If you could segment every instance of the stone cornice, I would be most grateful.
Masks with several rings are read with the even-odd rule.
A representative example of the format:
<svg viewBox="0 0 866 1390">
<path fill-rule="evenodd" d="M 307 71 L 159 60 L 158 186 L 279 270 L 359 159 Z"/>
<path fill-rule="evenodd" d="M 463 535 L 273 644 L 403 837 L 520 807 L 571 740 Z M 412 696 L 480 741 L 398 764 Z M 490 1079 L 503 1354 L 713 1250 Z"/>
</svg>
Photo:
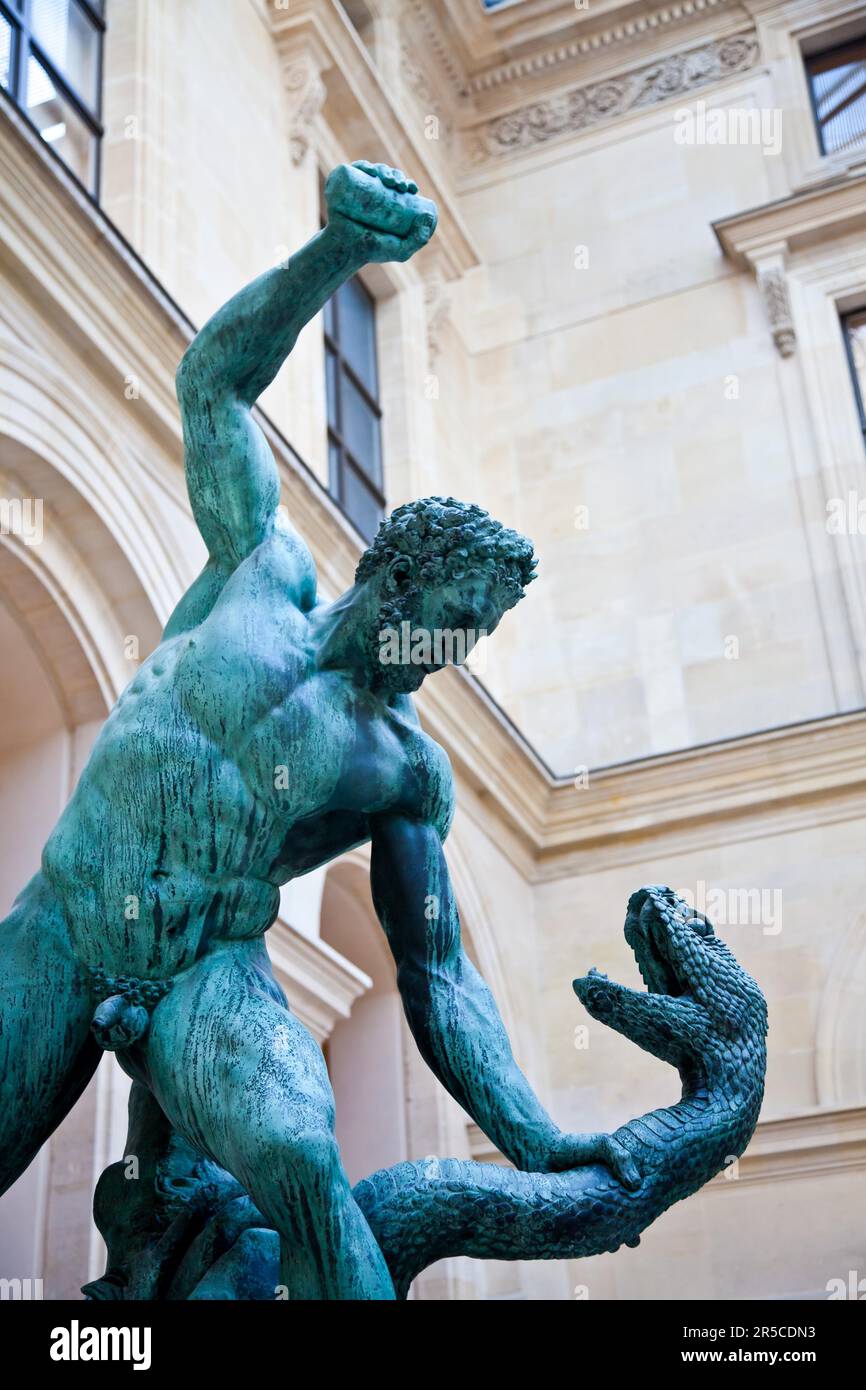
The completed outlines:
<svg viewBox="0 0 866 1390">
<path fill-rule="evenodd" d="M 857 712 L 773 730 L 590 773 L 587 787 L 557 781 L 542 815 L 544 833 L 535 853 L 540 878 L 549 878 L 640 860 L 656 854 L 743 839 L 866 814 L 866 711 Z"/>
<path fill-rule="evenodd" d="M 741 27 L 746 13 L 740 0 L 675 0 L 669 5 L 652 4 L 647 0 L 597 0 L 581 9 L 571 0 L 526 0 L 520 5 L 484 13 L 476 0 L 408 0 L 408 11 L 458 98 L 475 98 L 517 82 L 545 80 L 588 58 L 594 62 L 610 53 L 612 61 L 629 62 L 629 56 L 613 57 L 621 51 L 625 56 L 632 46 L 641 57 L 649 57 L 660 47 L 712 30 L 715 35 L 730 13 Z"/>
<path fill-rule="evenodd" d="M 465 80 L 463 91 L 466 95 L 478 94 L 520 79 L 547 77 L 561 67 L 587 57 L 594 59 L 608 51 L 626 50 L 632 44 L 646 44 L 657 36 L 668 44 L 672 33 L 691 27 L 704 16 L 710 17 L 717 26 L 722 12 L 742 10 L 738 0 L 681 0 L 665 6 L 649 7 L 645 5 L 625 4 L 611 10 L 600 18 L 594 6 L 588 6 L 584 11 L 576 10 L 573 2 L 560 7 L 567 20 L 560 29 L 542 39 L 542 46 L 495 65 L 485 67 Z M 620 11 L 623 16 L 615 22 L 612 17 Z M 499 11 L 499 19 L 506 18 L 506 11 Z"/>
<path fill-rule="evenodd" d="M 762 296 L 773 340 L 781 356 L 787 357 L 795 353 L 797 340 L 788 287 L 787 263 L 791 254 L 851 236 L 862 237 L 866 229 L 866 172 L 861 165 L 850 172 L 835 176 L 783 199 L 716 221 L 713 228 L 722 251 L 734 264 L 753 273 Z"/>
<path fill-rule="evenodd" d="M 715 221 L 712 227 L 724 253 L 741 268 L 754 267 L 763 257 L 774 254 L 779 248 L 794 252 L 829 238 L 863 233 L 866 228 L 866 172 L 854 171 L 851 175 L 837 177 L 826 183 L 797 193 L 792 196 Z"/>
<path fill-rule="evenodd" d="M 643 860 L 649 857 L 785 831 L 866 814 L 866 711 L 859 711 L 592 771 L 584 785 L 553 775 L 530 745 L 470 677 L 454 669 L 427 683 L 418 702 L 424 724 L 431 734 L 445 744 L 464 781 L 477 795 L 477 815 L 496 815 L 508 832 L 514 856 L 534 881 L 554 879 Z M 465 732 L 458 744 L 448 733 L 452 720 Z"/>
</svg>

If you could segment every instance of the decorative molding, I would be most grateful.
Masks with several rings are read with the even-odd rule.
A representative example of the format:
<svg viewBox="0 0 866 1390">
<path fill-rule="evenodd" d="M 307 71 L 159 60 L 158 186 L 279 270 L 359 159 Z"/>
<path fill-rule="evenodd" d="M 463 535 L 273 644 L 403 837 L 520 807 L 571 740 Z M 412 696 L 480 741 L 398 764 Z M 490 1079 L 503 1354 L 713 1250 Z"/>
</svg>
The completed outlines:
<svg viewBox="0 0 866 1390">
<path fill-rule="evenodd" d="M 791 310 L 785 271 L 780 265 L 758 270 L 756 278 L 765 306 L 775 346 L 782 357 L 788 357 L 794 354 L 796 343 L 796 338 Z"/>
<path fill-rule="evenodd" d="M 731 7 L 737 0 L 683 0 L 596 31 L 584 37 L 579 37 L 486 69 L 466 79 L 461 88 L 461 95 L 475 95 L 516 80 L 547 76 L 558 67 L 578 59 L 651 35 L 655 32 L 688 23 L 700 15 Z"/>
<path fill-rule="evenodd" d="M 297 167 L 303 162 L 310 145 L 312 126 L 323 106 L 326 98 L 326 88 L 321 76 L 322 66 L 308 50 L 293 62 L 289 62 L 285 69 L 285 87 L 288 99 L 290 152 L 293 165 Z"/>
<path fill-rule="evenodd" d="M 714 222 L 712 226 L 724 255 L 741 268 L 752 268 L 761 260 L 780 251 L 794 252 L 827 240 L 848 236 L 862 236 L 866 230 L 866 172 L 835 177 L 822 185 Z"/>
<path fill-rule="evenodd" d="M 538 876 L 557 879 L 573 872 L 595 871 L 668 853 L 674 843 L 679 854 L 709 844 L 716 845 L 866 816 L 866 765 L 863 754 L 866 731 L 866 710 L 754 734 L 725 742 L 590 773 L 587 787 L 558 782 L 541 814 L 541 844 L 535 849 Z"/>
<path fill-rule="evenodd" d="M 866 1168 L 866 1106 L 847 1109 L 820 1109 L 775 1120 L 760 1121 L 750 1144 L 738 1162 L 735 1176 L 727 1177 L 722 1173 L 707 1185 L 707 1192 L 734 1191 L 744 1183 L 787 1181 L 813 1176 L 822 1177 Z"/>
<path fill-rule="evenodd" d="M 456 59 L 452 47 L 443 36 L 434 9 L 429 0 L 407 0 L 408 7 L 414 15 L 423 32 L 426 48 L 434 55 L 454 94 L 459 97 L 466 81 L 466 77 L 462 67 Z"/>
<path fill-rule="evenodd" d="M 574 0 L 525 0 L 519 7 L 510 5 L 485 13 L 476 0 L 404 0 L 407 13 L 425 49 L 433 56 L 456 98 L 468 102 L 511 85 L 556 77 L 568 65 L 639 45 L 650 50 L 670 41 L 674 31 L 687 29 L 707 38 L 711 24 L 717 37 L 719 26 L 744 22 L 746 7 L 741 0 L 676 0 L 664 6 L 638 5 L 627 0 L 607 6 L 601 17 L 594 3 L 579 9 Z M 624 13 L 621 20 L 615 19 L 618 10 Z"/>
<path fill-rule="evenodd" d="M 498 117 L 473 130 L 469 153 L 473 162 L 528 150 L 557 138 L 575 134 L 614 119 L 674 98 L 684 99 L 697 90 L 729 76 L 746 71 L 759 61 L 759 43 L 753 31 L 708 43 L 642 66 L 625 74 L 584 85 Z"/>
<path fill-rule="evenodd" d="M 866 233 L 866 173 L 835 176 L 822 185 L 713 223 L 713 229 L 723 253 L 736 265 L 753 273 L 762 296 L 775 345 L 782 357 L 790 357 L 796 349 L 796 333 L 789 296 L 786 263 L 791 254 L 807 249 Z"/>
<path fill-rule="evenodd" d="M 400 50 L 400 72 L 405 84 L 414 96 L 426 115 L 434 115 L 439 125 L 439 132 L 446 145 L 450 144 L 453 137 L 454 125 L 424 70 L 420 67 L 406 43 L 402 43 Z"/>
<path fill-rule="evenodd" d="M 55 532 L 55 546 L 26 547 L 11 536 L 0 535 L 0 600 L 35 650 L 61 712 L 65 731 L 71 735 L 80 724 L 104 720 L 118 692 L 111 688 L 105 660 L 112 636 L 117 638 L 117 651 L 121 651 L 122 633 L 92 635 L 89 623 L 100 591 L 94 588 L 92 575 L 82 571 L 80 560 L 64 536 L 56 528 L 50 515 L 45 519 Z M 78 604 L 66 591 L 56 572 L 71 562 L 77 564 L 79 581 Z M 3 496 L 9 496 L 4 475 L 0 474 Z M 88 599 L 86 617 L 81 612 L 81 597 Z M 50 594 L 56 605 L 46 603 L 46 592 Z"/>
</svg>

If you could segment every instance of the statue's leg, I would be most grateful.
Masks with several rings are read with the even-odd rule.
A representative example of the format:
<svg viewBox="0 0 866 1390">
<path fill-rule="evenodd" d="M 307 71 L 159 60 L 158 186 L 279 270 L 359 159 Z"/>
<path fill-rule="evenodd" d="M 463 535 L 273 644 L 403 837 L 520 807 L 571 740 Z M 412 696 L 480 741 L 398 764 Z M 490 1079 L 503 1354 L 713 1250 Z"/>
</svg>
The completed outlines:
<svg viewBox="0 0 866 1390">
<path fill-rule="evenodd" d="M 102 1055 L 89 1030 L 93 1007 L 85 972 L 73 953 L 67 926 L 54 895 L 41 875 L 37 875 L 20 895 L 8 917 L 0 925 L 0 1192 L 5 1191 L 22 1173 L 83 1091 Z"/>
<path fill-rule="evenodd" d="M 195 1149 L 174 1130 L 146 1086 L 134 1080 L 130 1093 L 128 1134 L 122 1158 L 105 1169 L 98 1181 L 94 1198 L 94 1219 L 109 1251 L 105 1274 L 82 1290 L 90 1299 L 163 1300 L 193 1298 L 272 1299 L 279 1280 L 279 1241 L 235 1179 Z"/>
<path fill-rule="evenodd" d="M 378 1246 L 353 1196 L 340 1160 L 334 1133 L 334 1101 L 322 1053 L 312 1036 L 290 1013 L 272 976 L 263 940 L 222 946 L 179 979 L 154 1013 L 144 1048 L 151 1087 L 169 1120 L 188 1141 L 224 1167 L 243 1185 L 266 1220 L 280 1233 L 282 1282 L 290 1297 L 312 1299 L 393 1299 L 393 1285 Z"/>
</svg>

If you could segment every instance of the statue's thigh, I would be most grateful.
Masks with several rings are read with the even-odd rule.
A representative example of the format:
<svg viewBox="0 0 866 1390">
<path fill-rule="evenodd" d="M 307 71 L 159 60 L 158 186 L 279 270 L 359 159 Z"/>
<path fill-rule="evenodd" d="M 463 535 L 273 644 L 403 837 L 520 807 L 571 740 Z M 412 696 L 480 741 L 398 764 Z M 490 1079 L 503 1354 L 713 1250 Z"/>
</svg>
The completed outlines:
<svg viewBox="0 0 866 1390">
<path fill-rule="evenodd" d="M 188 1140 L 244 1181 L 241 1168 L 264 1148 L 289 1140 L 293 1133 L 333 1134 L 334 1100 L 322 1052 L 312 1035 L 289 1011 L 268 969 L 262 970 L 262 959 L 239 943 L 208 956 L 179 980 L 154 1012 L 146 1044 L 149 1085 L 171 1123 Z"/>
</svg>

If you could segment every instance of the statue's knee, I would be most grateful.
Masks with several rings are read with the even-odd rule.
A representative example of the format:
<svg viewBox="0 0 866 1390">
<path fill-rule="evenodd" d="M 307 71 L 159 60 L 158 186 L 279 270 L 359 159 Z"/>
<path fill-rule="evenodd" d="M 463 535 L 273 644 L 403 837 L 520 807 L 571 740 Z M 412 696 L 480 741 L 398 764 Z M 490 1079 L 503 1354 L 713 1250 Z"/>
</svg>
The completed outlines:
<svg viewBox="0 0 866 1390">
<path fill-rule="evenodd" d="M 272 1174 L 278 1175 L 280 1180 L 298 1184 L 306 1188 L 323 1186 L 329 1191 L 338 1181 L 342 1170 L 338 1147 L 333 1133 L 324 1125 L 289 1131 L 277 1127 L 266 1135 L 262 1148 L 262 1159 Z"/>
</svg>

